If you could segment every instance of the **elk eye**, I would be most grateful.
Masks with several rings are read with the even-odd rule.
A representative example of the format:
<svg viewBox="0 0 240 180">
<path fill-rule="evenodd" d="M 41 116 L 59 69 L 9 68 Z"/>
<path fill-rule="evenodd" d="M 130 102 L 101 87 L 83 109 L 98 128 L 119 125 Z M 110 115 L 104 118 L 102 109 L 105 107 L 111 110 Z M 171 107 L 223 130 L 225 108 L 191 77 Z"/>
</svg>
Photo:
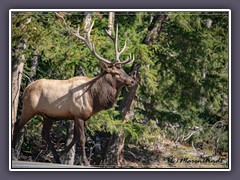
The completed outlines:
<svg viewBox="0 0 240 180">
<path fill-rule="evenodd" d="M 119 70 L 121 67 L 118 63 L 117 65 L 115 65 Z"/>
</svg>

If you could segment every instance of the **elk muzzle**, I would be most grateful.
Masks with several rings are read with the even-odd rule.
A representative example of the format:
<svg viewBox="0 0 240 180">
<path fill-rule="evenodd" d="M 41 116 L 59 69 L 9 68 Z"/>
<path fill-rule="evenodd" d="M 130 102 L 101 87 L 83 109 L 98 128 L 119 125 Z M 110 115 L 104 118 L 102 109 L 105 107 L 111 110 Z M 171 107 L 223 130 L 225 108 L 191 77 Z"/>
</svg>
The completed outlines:
<svg viewBox="0 0 240 180">
<path fill-rule="evenodd" d="M 127 78 L 129 79 L 125 80 L 125 84 L 130 87 L 136 85 L 137 82 L 132 78 Z"/>
</svg>

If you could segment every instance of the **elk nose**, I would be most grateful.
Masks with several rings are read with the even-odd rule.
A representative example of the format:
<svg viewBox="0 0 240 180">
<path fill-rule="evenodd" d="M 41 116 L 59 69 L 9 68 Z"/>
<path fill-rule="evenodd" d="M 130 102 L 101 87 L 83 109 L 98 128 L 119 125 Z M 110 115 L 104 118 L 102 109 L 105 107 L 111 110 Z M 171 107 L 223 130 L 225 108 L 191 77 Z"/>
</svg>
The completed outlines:
<svg viewBox="0 0 240 180">
<path fill-rule="evenodd" d="M 136 83 L 136 81 L 135 80 L 131 80 L 131 84 L 133 87 Z"/>
</svg>

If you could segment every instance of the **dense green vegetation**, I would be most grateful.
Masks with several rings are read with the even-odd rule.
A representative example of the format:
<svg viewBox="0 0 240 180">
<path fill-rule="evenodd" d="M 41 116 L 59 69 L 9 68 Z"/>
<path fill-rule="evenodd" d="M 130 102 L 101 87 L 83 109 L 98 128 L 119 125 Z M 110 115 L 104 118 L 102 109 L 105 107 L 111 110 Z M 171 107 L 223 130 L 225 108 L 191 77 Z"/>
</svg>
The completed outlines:
<svg viewBox="0 0 240 180">
<path fill-rule="evenodd" d="M 228 54 L 228 35 L 228 12 L 169 12 L 166 19 L 162 24 L 161 29 L 149 44 L 144 41 L 151 30 L 158 25 L 157 18 L 163 14 L 159 12 L 115 12 L 115 22 L 119 27 L 119 43 L 122 47 L 127 38 L 127 48 L 122 56 L 123 60 L 131 53 L 135 55 L 135 63 L 141 63 L 141 82 L 131 112 L 131 118 L 124 123 L 115 108 L 102 112 L 91 118 L 86 127 L 93 135 L 95 131 L 113 133 L 124 127 L 126 138 L 126 144 L 131 143 L 139 145 L 143 142 L 155 141 L 158 134 L 188 146 L 193 145 L 194 148 L 218 154 L 228 152 L 228 89 L 228 67 L 229 63 Z M 12 63 L 20 54 L 14 53 L 21 40 L 25 39 L 27 48 L 24 52 L 26 59 L 24 67 L 24 74 L 21 86 L 21 93 L 29 82 L 28 76 L 30 75 L 34 52 L 38 50 L 38 64 L 36 74 L 33 79 L 47 78 L 58 79 L 67 79 L 74 76 L 76 72 L 80 70 L 87 76 L 95 76 L 101 73 L 99 62 L 91 53 L 84 43 L 69 33 L 62 21 L 52 12 L 12 12 Z M 114 51 L 113 44 L 104 32 L 108 27 L 108 12 L 92 12 L 92 19 L 96 22 L 90 35 L 98 53 L 109 59 L 114 60 Z M 36 117 L 28 126 L 26 137 L 35 142 L 40 140 L 41 117 Z M 82 33 L 83 28 L 84 12 L 67 12 L 64 17 L 70 25 L 75 28 L 80 24 Z M 25 141 L 24 148 L 31 152 L 33 148 L 29 141 Z M 66 134 L 66 126 L 60 123 L 58 131 Z M 21 113 L 21 99 L 18 112 Z M 126 71 L 129 71 L 130 67 L 125 66 Z"/>
</svg>

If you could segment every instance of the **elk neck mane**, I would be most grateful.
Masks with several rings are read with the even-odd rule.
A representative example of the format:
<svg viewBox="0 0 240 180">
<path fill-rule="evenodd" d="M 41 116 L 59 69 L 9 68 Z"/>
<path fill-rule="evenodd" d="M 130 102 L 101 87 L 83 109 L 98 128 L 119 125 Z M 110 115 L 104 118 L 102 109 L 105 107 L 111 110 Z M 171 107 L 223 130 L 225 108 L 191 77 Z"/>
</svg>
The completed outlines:
<svg viewBox="0 0 240 180">
<path fill-rule="evenodd" d="M 94 77 L 93 84 L 90 89 L 90 95 L 92 96 L 93 102 L 93 108 L 95 113 L 102 110 L 103 109 L 107 109 L 111 108 L 114 104 L 121 88 L 121 87 L 117 85 L 116 80 L 111 74 L 104 72 L 101 75 L 95 78 Z"/>
</svg>

